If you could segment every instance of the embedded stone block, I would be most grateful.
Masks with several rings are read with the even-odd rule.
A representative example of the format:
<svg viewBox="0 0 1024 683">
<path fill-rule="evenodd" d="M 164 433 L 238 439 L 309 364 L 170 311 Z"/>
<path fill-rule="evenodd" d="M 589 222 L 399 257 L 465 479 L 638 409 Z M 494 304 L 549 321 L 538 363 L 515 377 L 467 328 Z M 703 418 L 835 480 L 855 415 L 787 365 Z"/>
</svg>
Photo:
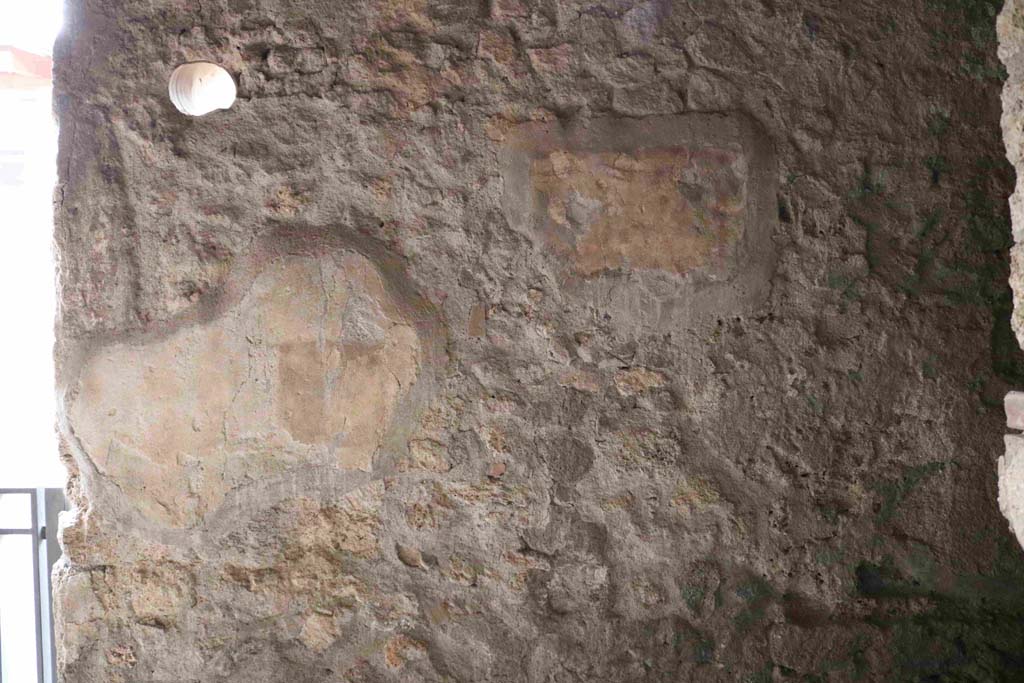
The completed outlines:
<svg viewBox="0 0 1024 683">
<path fill-rule="evenodd" d="M 1024 544 L 1024 437 L 1012 435 L 1004 436 L 1005 454 L 998 459 L 998 499 L 1000 511 L 1007 520 L 1019 543 Z"/>
<path fill-rule="evenodd" d="M 1004 399 L 1004 406 L 1007 422 L 1007 427 L 1011 429 L 1024 430 L 1024 392 L 1008 392 Z"/>
</svg>

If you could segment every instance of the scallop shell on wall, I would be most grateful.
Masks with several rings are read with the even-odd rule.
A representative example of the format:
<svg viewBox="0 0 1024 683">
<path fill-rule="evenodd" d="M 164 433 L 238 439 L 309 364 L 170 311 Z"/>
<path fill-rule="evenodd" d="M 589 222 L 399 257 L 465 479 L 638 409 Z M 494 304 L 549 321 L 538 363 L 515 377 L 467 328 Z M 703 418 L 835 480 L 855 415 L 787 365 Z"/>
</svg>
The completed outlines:
<svg viewBox="0 0 1024 683">
<path fill-rule="evenodd" d="M 236 97 L 236 86 L 234 80 L 228 71 L 219 65 L 208 62 L 193 62 L 178 66 L 171 74 L 168 91 L 171 101 L 180 112 L 192 116 L 202 116 L 218 109 L 227 109 L 231 107 Z"/>
</svg>

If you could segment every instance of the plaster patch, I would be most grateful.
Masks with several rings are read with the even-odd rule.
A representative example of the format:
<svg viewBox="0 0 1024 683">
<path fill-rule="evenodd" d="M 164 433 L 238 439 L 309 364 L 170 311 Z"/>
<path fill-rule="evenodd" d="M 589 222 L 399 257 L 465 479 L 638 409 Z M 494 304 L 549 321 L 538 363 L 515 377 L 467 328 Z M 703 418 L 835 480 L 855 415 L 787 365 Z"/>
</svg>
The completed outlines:
<svg viewBox="0 0 1024 683">
<path fill-rule="evenodd" d="M 716 278 L 727 278 L 736 259 L 737 247 L 743 235 L 747 176 L 746 160 L 740 148 L 684 146 L 668 148 L 641 149 L 631 153 L 554 151 L 531 160 L 531 182 L 545 213 L 538 219 L 543 240 L 558 253 L 570 256 L 576 271 L 587 277 L 605 270 L 626 267 L 668 271 L 682 274 L 699 269 Z"/>
<path fill-rule="evenodd" d="M 671 329 L 729 310 L 739 312 L 765 298 L 775 260 L 771 237 L 776 214 L 774 155 L 770 145 L 755 124 L 739 115 L 683 115 L 597 119 L 567 126 L 556 123 L 521 124 L 508 135 L 502 155 L 503 210 L 510 227 L 530 238 L 566 290 L 609 315 L 641 327 Z"/>
<path fill-rule="evenodd" d="M 387 291 L 377 269 L 364 257 L 351 251 L 332 256 L 283 256 L 267 264 L 238 302 L 213 322 L 175 331 L 164 338 L 142 344 L 119 343 L 104 348 L 84 365 L 69 411 L 70 421 L 87 455 L 151 518 L 177 526 L 191 524 L 217 506 L 229 489 L 300 463 L 335 464 L 346 469 L 369 470 L 397 403 L 417 377 L 421 353 L 417 335 Z"/>
</svg>

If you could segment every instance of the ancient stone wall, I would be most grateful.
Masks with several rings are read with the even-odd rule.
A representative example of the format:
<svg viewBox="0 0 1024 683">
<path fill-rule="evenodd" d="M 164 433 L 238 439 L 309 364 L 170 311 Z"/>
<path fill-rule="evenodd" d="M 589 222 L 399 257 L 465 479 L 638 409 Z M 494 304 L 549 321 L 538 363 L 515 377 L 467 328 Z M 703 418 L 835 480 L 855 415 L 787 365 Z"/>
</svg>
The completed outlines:
<svg viewBox="0 0 1024 683">
<path fill-rule="evenodd" d="M 66 683 L 100 682 L 1018 680 L 1024 675 L 1024 557 L 999 514 L 995 490 L 1004 393 L 1024 383 L 1024 367 L 1010 324 L 1008 196 L 1013 176 L 1002 155 L 995 0 L 830 1 L 724 0 L 288 0 L 71 0 L 56 57 L 56 106 L 62 127 L 56 226 L 61 304 L 57 352 L 63 443 L 76 510 L 61 533 L 67 558 L 56 575 L 60 667 Z M 171 70 L 193 59 L 223 64 L 239 84 L 235 106 L 197 119 L 177 113 L 166 93 Z"/>
<path fill-rule="evenodd" d="M 1022 140 L 1022 110 L 1024 103 L 1022 84 L 1024 77 L 1024 13 L 1019 2 L 1011 0 L 1005 3 L 998 21 L 999 55 L 1007 70 L 1007 76 L 1003 90 L 1003 105 L 1002 126 L 1008 161 L 1016 168 L 1018 178 L 1017 187 L 1010 198 L 1013 240 L 1011 255 L 1010 281 L 1014 298 L 1014 311 L 1011 319 L 1018 341 L 1024 341 L 1024 308 L 1021 304 L 1021 298 L 1024 293 L 1024 274 L 1021 266 L 1022 248 L 1021 241 L 1024 234 L 1024 197 L 1019 188 L 1023 178 L 1024 162 Z M 1015 390 L 1007 395 L 1004 401 L 1009 433 L 1005 438 L 1006 454 L 1000 458 L 998 467 L 1000 508 L 1024 548 L 1024 437 L 1019 432 L 1024 429 L 1024 393 Z"/>
</svg>

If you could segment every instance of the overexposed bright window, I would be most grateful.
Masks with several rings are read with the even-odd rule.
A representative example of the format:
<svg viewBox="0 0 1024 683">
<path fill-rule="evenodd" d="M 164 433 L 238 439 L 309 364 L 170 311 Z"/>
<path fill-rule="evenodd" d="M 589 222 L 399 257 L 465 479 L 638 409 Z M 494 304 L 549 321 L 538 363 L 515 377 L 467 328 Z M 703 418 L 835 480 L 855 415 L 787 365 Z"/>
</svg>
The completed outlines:
<svg viewBox="0 0 1024 683">
<path fill-rule="evenodd" d="M 62 487 L 65 476 L 58 457 L 52 352 L 55 303 L 52 200 L 56 176 L 57 127 L 52 112 L 51 64 L 53 43 L 61 24 L 61 0 L 0 0 L 0 497 L 0 679 L 5 683 L 54 683 L 48 571 L 53 557 L 51 543 L 44 538 L 45 515 L 43 487 Z M 56 531 L 50 520 L 50 540 Z"/>
<path fill-rule="evenodd" d="M 54 428 L 55 410 L 52 355 L 55 290 L 52 240 L 53 224 L 52 194 L 56 178 L 57 127 L 52 114 L 50 68 L 53 43 L 61 24 L 62 0 L 0 0 L 0 316 L 0 484 L 0 488 L 62 486 L 65 474 L 59 462 Z"/>
</svg>

